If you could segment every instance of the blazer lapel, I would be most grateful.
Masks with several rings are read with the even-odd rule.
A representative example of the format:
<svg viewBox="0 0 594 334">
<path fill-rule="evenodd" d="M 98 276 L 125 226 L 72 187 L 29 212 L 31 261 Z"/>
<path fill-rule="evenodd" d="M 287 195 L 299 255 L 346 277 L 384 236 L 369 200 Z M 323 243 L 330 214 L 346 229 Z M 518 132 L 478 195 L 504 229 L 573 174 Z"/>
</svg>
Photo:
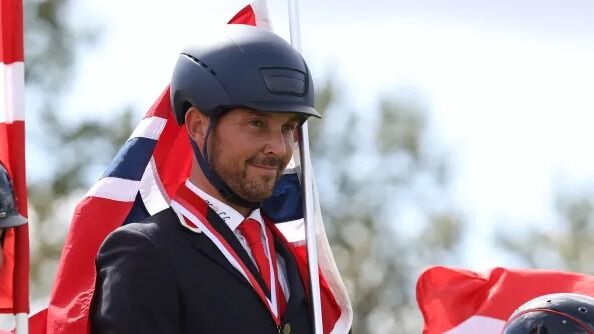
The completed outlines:
<svg viewBox="0 0 594 334">
<path fill-rule="evenodd" d="M 282 256 L 285 261 L 287 280 L 289 284 L 290 294 L 289 299 L 287 302 L 287 307 L 283 316 L 283 319 L 288 319 L 295 312 L 297 312 L 308 299 L 306 286 L 310 283 L 304 281 L 307 280 L 307 274 L 303 273 L 297 262 L 294 246 L 286 240 L 284 236 L 267 215 L 264 216 L 265 221 L 271 229 L 273 233 L 275 241 L 275 249 L 277 250 L 277 254 Z"/>
<path fill-rule="evenodd" d="M 287 307 L 283 316 L 284 319 L 288 318 L 291 313 L 299 309 L 301 303 L 304 303 L 305 295 L 303 284 L 294 257 L 285 247 L 282 242 L 279 242 L 275 237 L 275 247 L 277 251 L 277 254 L 281 255 L 285 262 L 286 271 L 290 292 L 289 300 L 287 302 Z"/>
<path fill-rule="evenodd" d="M 270 298 L 270 292 L 266 286 L 260 274 L 255 265 L 233 232 L 229 227 L 216 212 L 209 208 L 206 217 L 208 222 L 225 240 L 235 252 L 243 263 L 249 270 L 260 286 L 267 298 Z M 249 283 L 241 273 L 234 268 L 216 246 L 207 238 L 204 239 L 209 242 L 196 243 L 197 248 L 199 249 L 217 263 L 229 270 L 243 282 L 252 288 Z"/>
<path fill-rule="evenodd" d="M 214 262 L 227 270 L 241 282 L 251 289 L 252 288 L 250 284 L 240 272 L 235 268 L 229 262 L 217 247 L 213 243 L 210 239 L 201 234 L 199 239 L 195 240 L 193 244 L 196 249 L 209 258 Z"/>
</svg>

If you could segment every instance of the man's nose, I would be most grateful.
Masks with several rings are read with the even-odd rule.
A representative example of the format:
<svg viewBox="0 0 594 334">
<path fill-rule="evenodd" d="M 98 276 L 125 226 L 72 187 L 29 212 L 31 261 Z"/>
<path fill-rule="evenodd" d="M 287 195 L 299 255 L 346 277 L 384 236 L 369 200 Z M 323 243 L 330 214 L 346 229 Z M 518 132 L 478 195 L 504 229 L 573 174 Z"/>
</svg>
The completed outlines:
<svg viewBox="0 0 594 334">
<path fill-rule="evenodd" d="M 265 146 L 264 153 L 269 154 L 274 154 L 280 156 L 286 155 L 288 149 L 287 146 L 288 142 L 286 141 L 289 139 L 286 134 L 281 131 L 276 131 L 268 135 L 267 141 Z"/>
</svg>

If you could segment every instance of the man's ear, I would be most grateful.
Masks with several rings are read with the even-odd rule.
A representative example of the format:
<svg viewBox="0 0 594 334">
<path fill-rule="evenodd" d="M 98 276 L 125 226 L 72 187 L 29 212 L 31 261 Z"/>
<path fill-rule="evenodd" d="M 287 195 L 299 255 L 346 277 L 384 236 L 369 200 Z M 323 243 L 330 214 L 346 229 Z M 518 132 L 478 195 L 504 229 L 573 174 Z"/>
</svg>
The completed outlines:
<svg viewBox="0 0 594 334">
<path fill-rule="evenodd" d="M 199 111 L 196 107 L 192 106 L 188 110 L 185 115 L 185 124 L 187 131 L 190 136 L 196 143 L 201 144 L 203 143 L 208 130 L 209 122 L 210 121 L 208 117 Z"/>
</svg>

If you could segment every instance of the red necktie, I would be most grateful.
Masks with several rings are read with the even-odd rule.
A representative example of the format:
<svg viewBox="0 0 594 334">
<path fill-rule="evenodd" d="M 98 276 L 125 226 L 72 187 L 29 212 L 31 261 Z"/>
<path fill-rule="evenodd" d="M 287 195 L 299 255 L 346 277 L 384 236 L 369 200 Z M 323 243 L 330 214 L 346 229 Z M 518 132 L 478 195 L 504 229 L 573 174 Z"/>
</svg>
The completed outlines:
<svg viewBox="0 0 594 334">
<path fill-rule="evenodd" d="M 261 226 L 259 222 L 251 218 L 247 218 L 238 227 L 247 241 L 254 259 L 262 277 L 269 291 L 271 290 L 270 275 L 269 264 L 262 241 L 261 230 Z M 276 293 L 278 306 L 279 316 L 282 316 L 286 307 L 286 300 L 280 283 L 276 258 L 276 253 L 274 246 L 272 233 L 267 228 L 266 230 L 271 252 L 271 258 L 273 269 L 276 274 L 274 278 L 275 279 L 276 291 L 270 293 Z"/>
<path fill-rule="evenodd" d="M 238 227 L 245 238 L 246 239 L 251 250 L 252 256 L 267 287 L 269 292 L 271 285 L 269 264 L 262 241 L 261 227 L 259 222 L 253 219 L 249 218 L 243 221 Z"/>
</svg>

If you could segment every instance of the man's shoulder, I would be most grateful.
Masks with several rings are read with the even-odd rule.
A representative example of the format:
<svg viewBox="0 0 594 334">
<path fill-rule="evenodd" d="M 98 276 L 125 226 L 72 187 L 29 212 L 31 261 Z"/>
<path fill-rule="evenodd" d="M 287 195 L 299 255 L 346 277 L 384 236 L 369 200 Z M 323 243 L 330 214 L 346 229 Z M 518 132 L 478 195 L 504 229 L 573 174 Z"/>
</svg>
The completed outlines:
<svg viewBox="0 0 594 334">
<path fill-rule="evenodd" d="M 151 216 L 147 217 L 142 220 L 124 225 L 115 230 L 117 231 L 122 230 L 137 231 L 147 235 L 153 235 L 162 231 L 169 230 L 176 227 L 179 223 L 179 219 L 175 211 L 170 207 Z"/>
<path fill-rule="evenodd" d="M 119 227 L 110 233 L 102 245 L 121 242 L 138 242 L 140 247 L 141 242 L 152 244 L 158 247 L 164 243 L 171 244 L 171 239 L 180 234 L 178 232 L 180 227 L 178 215 L 170 207 L 164 210 L 146 218 L 138 222 L 130 223 Z"/>
</svg>

